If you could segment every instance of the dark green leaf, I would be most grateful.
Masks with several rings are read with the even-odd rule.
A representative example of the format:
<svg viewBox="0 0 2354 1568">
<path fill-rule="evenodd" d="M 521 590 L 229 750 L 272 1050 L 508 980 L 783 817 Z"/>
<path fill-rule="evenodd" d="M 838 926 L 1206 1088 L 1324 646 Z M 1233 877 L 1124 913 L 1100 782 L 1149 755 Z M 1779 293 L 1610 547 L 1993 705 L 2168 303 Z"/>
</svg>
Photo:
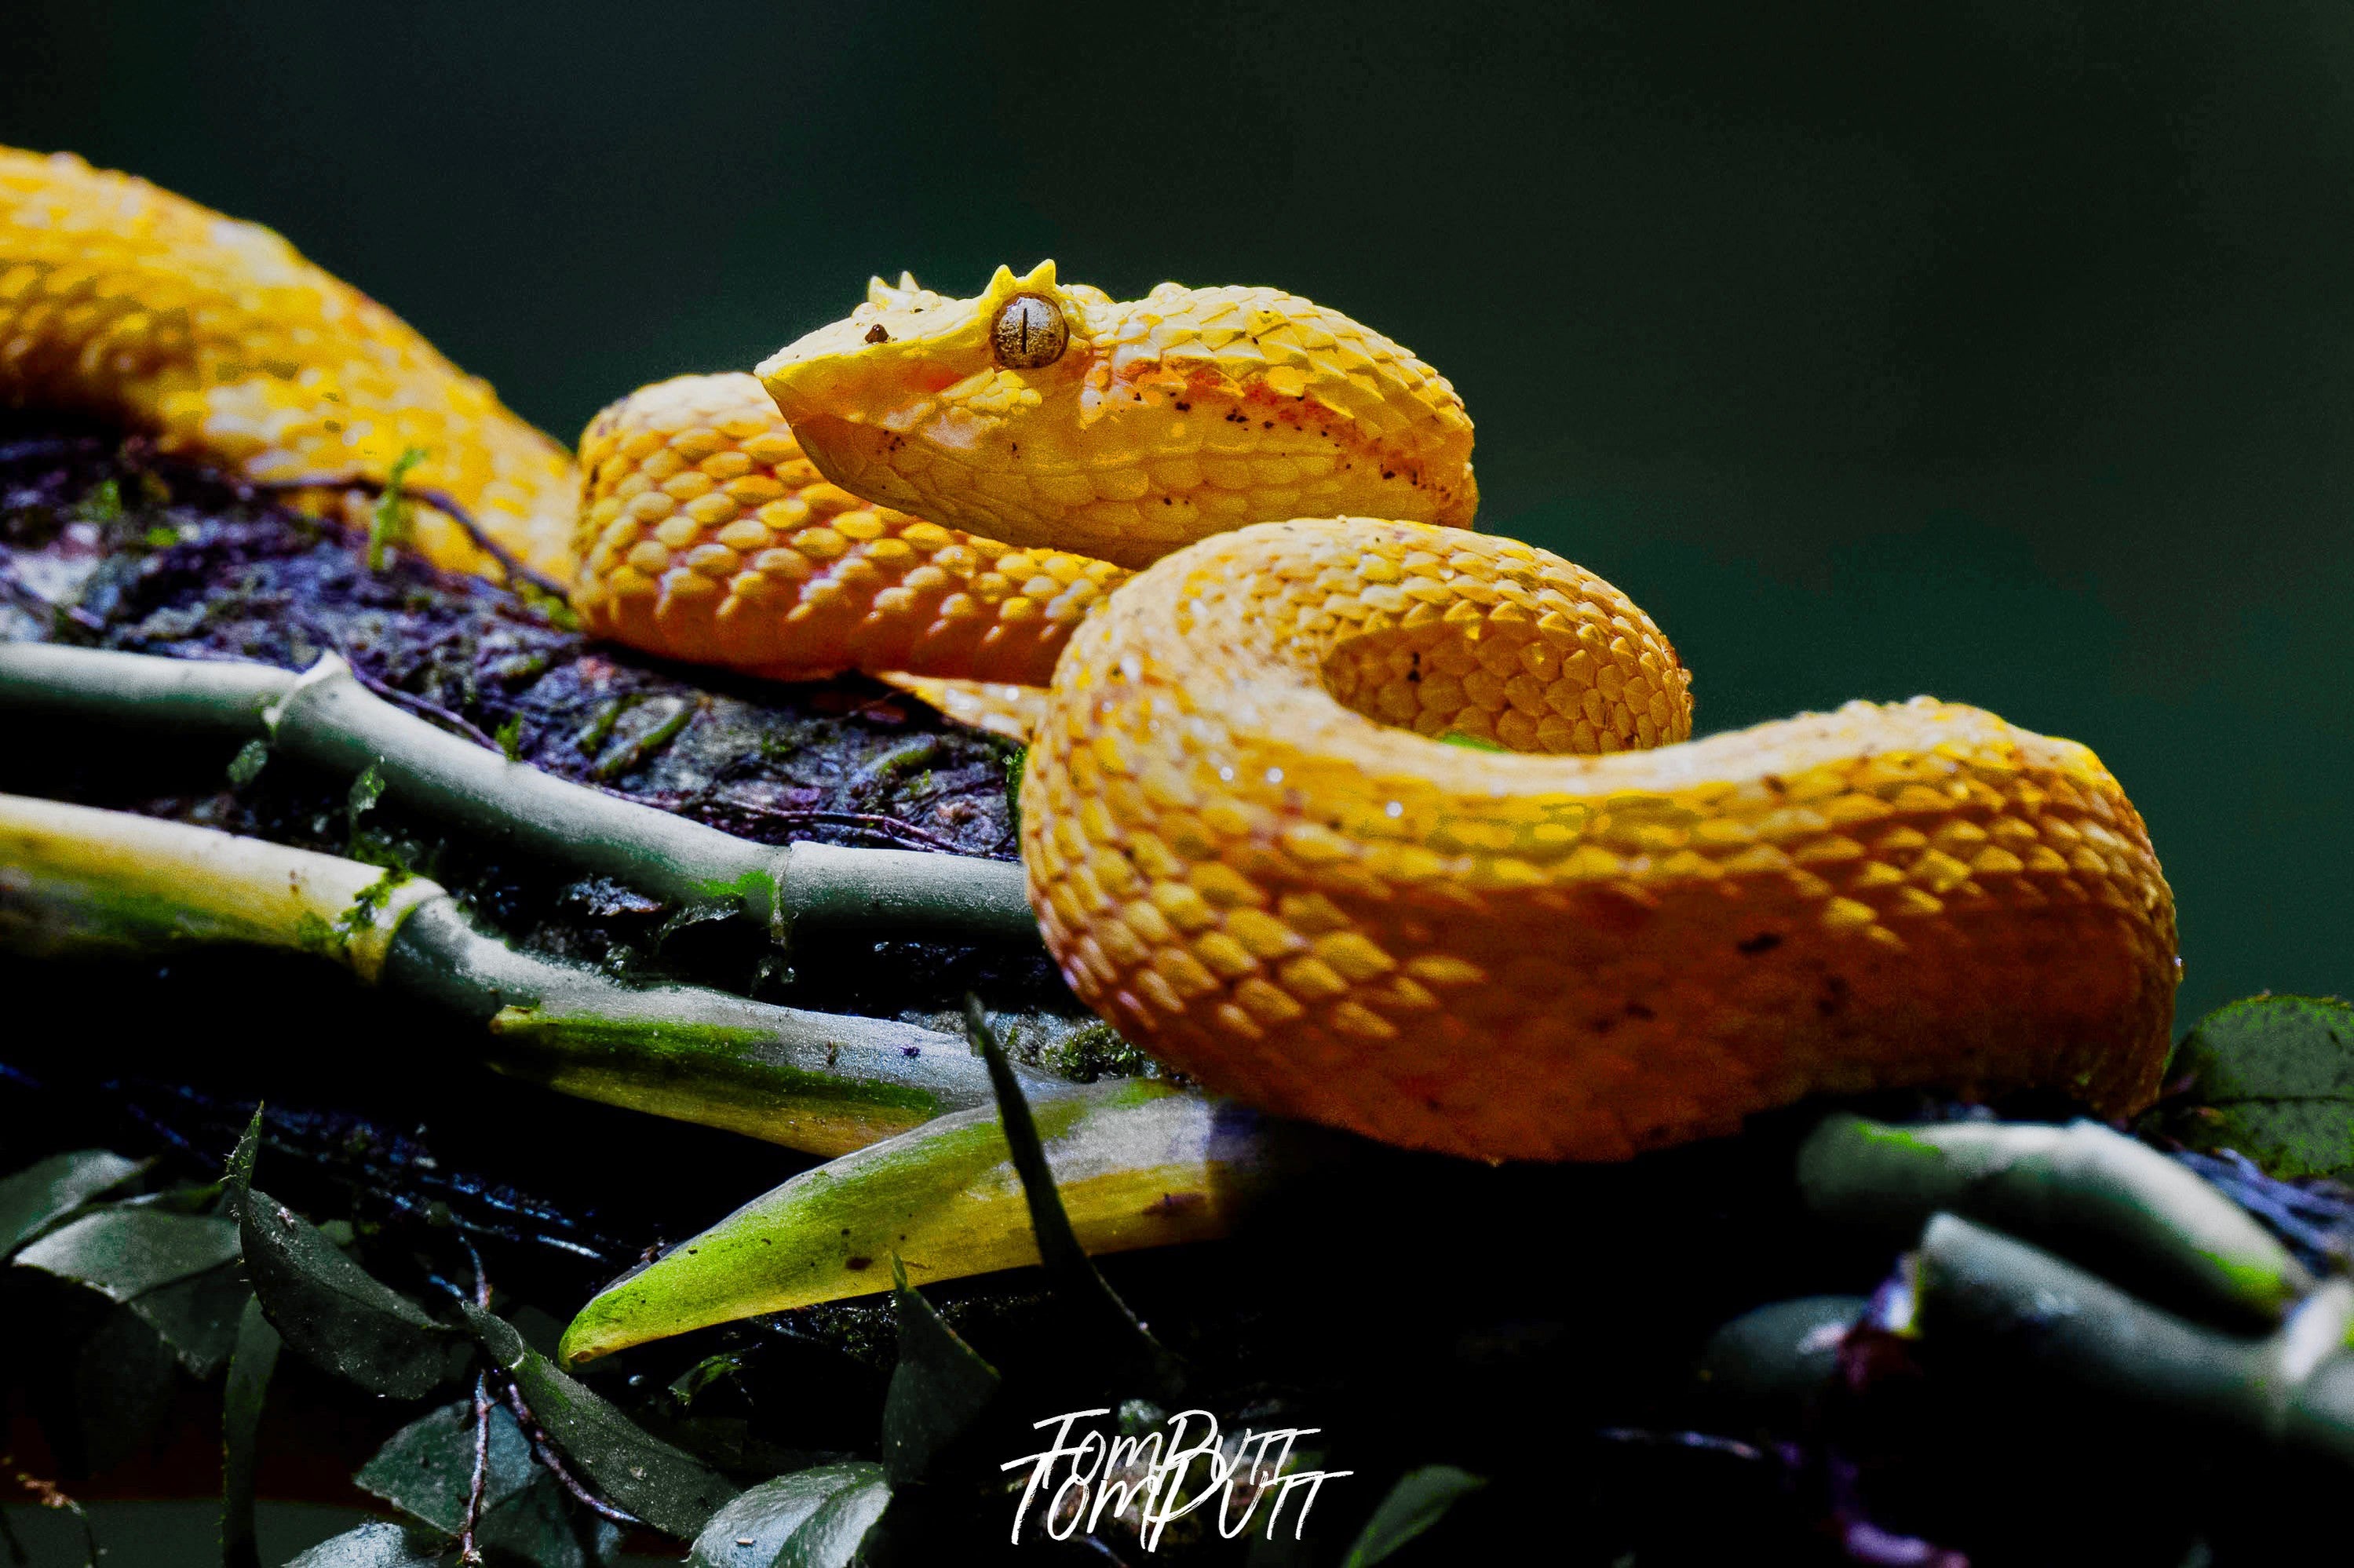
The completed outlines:
<svg viewBox="0 0 2354 1568">
<path fill-rule="evenodd" d="M 2232 1002 L 2201 1019 L 2180 1044 L 2170 1071 L 2190 1076 L 2189 1097 L 2197 1109 L 2169 1115 L 2168 1128 L 2195 1148 L 2236 1148 L 2276 1177 L 2354 1176 L 2354 1006 L 2335 998 L 2273 996 Z"/>
<path fill-rule="evenodd" d="M 266 740 L 258 738 L 247 741 L 228 767 L 227 775 L 232 786 L 240 789 L 253 782 L 260 775 L 269 760 L 270 749 Z"/>
<path fill-rule="evenodd" d="M 74 1521 L 79 1530 L 83 1549 L 82 1568 L 99 1568 L 107 1550 L 100 1544 L 91 1520 L 86 1509 L 69 1496 L 58 1492 L 53 1500 L 45 1501 L 45 1506 L 65 1514 Z M 5 1510 L 0 1510 L 0 1548 L 5 1548 L 10 1563 L 19 1568 L 26 1568 L 35 1561 L 32 1554 L 6 1516 Z"/>
<path fill-rule="evenodd" d="M 1367 1568 L 1386 1559 L 1437 1522 L 1450 1506 L 1468 1494 L 1487 1485 L 1486 1479 L 1453 1467 L 1441 1465 L 1421 1467 L 1401 1478 L 1375 1510 L 1349 1552 L 1343 1568 Z"/>
<path fill-rule="evenodd" d="M 565 1325 L 551 1315 L 535 1306 L 525 1303 L 517 1306 L 505 1319 L 530 1348 L 552 1359 L 557 1358 Z"/>
<path fill-rule="evenodd" d="M 706 1357 L 668 1384 L 668 1390 L 682 1409 L 691 1409 L 696 1400 L 712 1386 L 740 1372 L 744 1363 L 741 1356 L 732 1352 L 722 1352 Z"/>
<path fill-rule="evenodd" d="M 561 1486 L 533 1457 L 529 1442 L 504 1405 L 493 1403 L 489 1414 L 483 1512 L 476 1532 L 479 1542 L 544 1568 L 588 1568 L 596 1543 L 618 1533 L 600 1520 L 590 1526 L 592 1540 L 585 1550 Z M 395 1434 L 354 1478 L 358 1485 L 425 1524 L 453 1537 L 461 1531 L 472 1485 L 476 1427 L 472 1398 L 438 1409 Z"/>
<path fill-rule="evenodd" d="M 881 1466 L 863 1461 L 819 1467 L 774 1478 L 748 1489 L 718 1511 L 696 1539 L 687 1563 L 696 1568 L 845 1568 L 890 1500 L 891 1485 Z"/>
<path fill-rule="evenodd" d="M 239 1208 L 246 1268 L 270 1321 L 298 1354 L 374 1392 L 399 1398 L 419 1397 L 461 1369 L 466 1357 L 463 1342 L 455 1331 L 433 1321 L 419 1306 L 372 1278 L 302 1217 L 260 1190 L 250 1190 Z"/>
<path fill-rule="evenodd" d="M 72 512 L 78 519 L 101 524 L 111 524 L 119 520 L 123 511 L 119 481 L 110 476 L 92 487 L 76 503 Z"/>
<path fill-rule="evenodd" d="M 105 1150 L 84 1150 L 51 1156 L 0 1181 L 0 1257 L 4 1257 L 81 1205 L 120 1185 L 144 1168 L 140 1164 Z"/>
<path fill-rule="evenodd" d="M 219 1206 L 224 1193 L 222 1185 L 217 1182 L 200 1186 L 175 1187 L 159 1192 L 138 1194 L 119 1200 L 116 1205 L 127 1209 L 136 1209 L 190 1215 L 208 1215 L 223 1218 Z"/>
<path fill-rule="evenodd" d="M 938 1451 L 960 1434 L 994 1395 L 1002 1381 L 998 1372 L 955 1333 L 920 1293 L 907 1286 L 904 1267 L 895 1254 L 895 1313 L 898 1329 L 899 1358 L 887 1391 L 883 1417 L 883 1454 L 885 1471 L 896 1486 L 920 1478 Z"/>
<path fill-rule="evenodd" d="M 1027 747 L 1012 749 L 1005 760 L 1005 790 L 1009 821 L 1018 825 L 1021 819 L 1021 791 L 1027 763 Z"/>
<path fill-rule="evenodd" d="M 373 1521 L 325 1542 L 287 1563 L 284 1568 L 438 1568 L 443 1543 L 440 1538 L 385 1521 Z"/>
<path fill-rule="evenodd" d="M 751 1421 L 746 1416 L 691 1415 L 663 1423 L 663 1439 L 723 1473 L 772 1476 L 839 1458 L 837 1453 L 785 1446 L 753 1433 Z"/>
<path fill-rule="evenodd" d="M 111 1308 L 77 1352 L 72 1378 L 75 1416 L 80 1429 L 83 1466 L 90 1471 L 107 1470 L 149 1445 L 170 1413 L 175 1390 L 175 1359 L 173 1351 L 150 1325 L 128 1308 Z"/>
<path fill-rule="evenodd" d="M 385 570 L 387 547 L 407 544 L 412 532 L 410 508 L 403 489 L 408 471 L 427 455 L 423 449 L 407 448 L 395 459 L 373 510 L 367 546 L 368 569 L 374 574 Z"/>
<path fill-rule="evenodd" d="M 176 1213 L 156 1208 L 115 1206 L 87 1214 L 23 1248 L 16 1263 L 75 1280 L 125 1304 L 158 1288 L 204 1273 L 237 1259 L 239 1249 L 237 1225 L 217 1217 Z"/>
<path fill-rule="evenodd" d="M 1103 1277 L 1078 1242 L 1058 1195 L 1030 1107 L 977 997 L 969 992 L 964 999 L 968 1036 L 987 1062 L 1011 1160 L 1021 1180 L 1040 1258 L 1058 1293 L 1072 1304 L 1091 1306 L 1139 1353 L 1162 1393 L 1172 1397 L 1183 1388 L 1182 1364 L 1155 1339 Z"/>
<path fill-rule="evenodd" d="M 128 1306 L 159 1333 L 194 1376 L 207 1381 L 229 1357 L 235 1345 L 240 1314 L 253 1297 L 239 1264 L 232 1262 L 199 1275 L 143 1293 Z"/>
<path fill-rule="evenodd" d="M 889 1505 L 893 1491 L 886 1477 L 874 1476 L 835 1492 L 790 1536 L 776 1560 L 775 1568 L 849 1568 Z"/>
<path fill-rule="evenodd" d="M 358 1486 L 420 1521 L 454 1537 L 460 1532 L 471 1492 L 475 1450 L 474 1404 L 471 1397 L 440 1407 L 398 1431 L 353 1478 Z M 538 1470 L 526 1438 L 504 1406 L 494 1404 L 491 1412 L 485 1494 L 485 1508 L 504 1502 L 528 1486 Z"/>
<path fill-rule="evenodd" d="M 360 817 L 374 809 L 381 799 L 387 787 L 381 758 L 369 763 L 352 783 L 347 795 L 347 821 L 353 832 L 357 833 Z"/>
<path fill-rule="evenodd" d="M 127 1306 L 158 1333 L 193 1375 L 208 1379 L 229 1356 L 239 1316 L 249 1293 L 239 1267 L 237 1227 L 223 1217 L 190 1212 L 209 1202 L 207 1190 L 185 1190 L 107 1207 L 75 1220 L 22 1250 L 16 1263 L 78 1282 Z"/>
<path fill-rule="evenodd" d="M 491 1552 L 491 1562 L 520 1561 L 537 1568 L 596 1568 L 611 1561 L 622 1535 L 620 1528 L 576 1505 L 554 1475 L 543 1468 L 536 1471 L 530 1484 L 485 1514 L 477 1532 L 478 1542 Z"/>
<path fill-rule="evenodd" d="M 225 1568 L 260 1568 L 255 1536 L 256 1440 L 269 1382 L 273 1371 L 281 1340 L 262 1315 L 257 1301 L 248 1295 L 239 1319 L 223 1395 L 224 1479 L 221 1535 Z"/>
<path fill-rule="evenodd" d="M 644 1433 L 602 1398 L 530 1348 L 513 1326 L 485 1310 L 467 1305 L 463 1309 L 477 1339 L 493 1363 L 512 1376 L 526 1404 L 549 1438 L 607 1499 L 664 1531 L 684 1538 L 693 1538 L 720 1506 L 736 1495 L 736 1488 L 685 1453 Z"/>
<path fill-rule="evenodd" d="M 225 1167 L 223 1178 L 225 1213 L 234 1219 L 245 1195 L 250 1187 L 262 1124 L 263 1107 L 258 1103 Z"/>
</svg>

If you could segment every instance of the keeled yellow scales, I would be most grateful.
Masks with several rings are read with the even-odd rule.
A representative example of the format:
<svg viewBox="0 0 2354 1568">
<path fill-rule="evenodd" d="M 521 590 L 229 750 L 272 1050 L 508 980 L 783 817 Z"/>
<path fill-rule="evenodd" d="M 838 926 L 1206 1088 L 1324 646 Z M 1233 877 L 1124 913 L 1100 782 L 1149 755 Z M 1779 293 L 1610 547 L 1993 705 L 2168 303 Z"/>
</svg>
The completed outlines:
<svg viewBox="0 0 2354 1568">
<path fill-rule="evenodd" d="M 2177 970 L 2172 902 L 2137 813 L 2093 753 L 1959 705 L 1863 704 L 1692 742 L 1688 674 L 1658 629 L 1616 589 L 1542 550 L 1472 533 L 1471 425 L 1447 383 L 1405 351 L 1338 313 L 1274 290 L 1162 288 L 1124 303 L 1039 270 L 963 300 L 877 281 L 860 309 L 741 375 L 658 383 L 601 414 L 583 440 L 584 474 L 383 310 L 300 260 L 277 237 L 74 161 L 0 154 L 0 397 L 95 409 L 258 478 L 376 473 L 410 444 L 430 454 L 419 473 L 572 594 L 590 629 L 664 653 L 783 675 L 883 671 L 970 717 L 1035 731 L 1023 800 L 1023 857 L 1047 941 L 1077 992 L 1140 1043 L 1219 1090 L 1391 1140 L 1484 1157 L 1605 1159 L 1712 1131 L 1817 1089 L 2060 1087 L 2111 1115 L 2147 1102 L 2165 1055 Z M 461 534 L 440 527 L 419 541 L 438 561 L 480 566 Z M 1437 744 L 1439 735 L 1483 741 L 1526 756 Z"/>
<path fill-rule="evenodd" d="M 94 170 L 72 154 L 38 155 L 0 148 L 0 404 L 73 408 L 153 432 L 166 450 L 202 456 L 258 482 L 387 474 L 407 448 L 428 454 L 410 479 L 452 495 L 524 560 L 559 582 L 567 579 L 578 485 L 572 460 L 554 442 L 506 411 L 487 384 L 461 373 L 388 310 L 305 261 L 274 231 L 226 217 L 129 175 Z M 435 559 L 465 570 L 491 565 L 445 517 L 420 514 L 419 545 Z"/>
</svg>

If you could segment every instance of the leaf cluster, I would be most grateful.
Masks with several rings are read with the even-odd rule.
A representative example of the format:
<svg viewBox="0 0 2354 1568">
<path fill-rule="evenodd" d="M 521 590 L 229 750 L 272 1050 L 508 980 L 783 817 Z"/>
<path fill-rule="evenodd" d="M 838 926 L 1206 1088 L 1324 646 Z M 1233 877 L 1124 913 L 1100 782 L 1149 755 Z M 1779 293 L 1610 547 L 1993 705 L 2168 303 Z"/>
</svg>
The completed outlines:
<svg viewBox="0 0 2354 1568">
<path fill-rule="evenodd" d="M 566 1372 L 534 1344 L 530 1315 L 495 1310 L 488 1282 L 422 1301 L 379 1279 L 348 1224 L 320 1224 L 254 1183 L 263 1119 L 258 1110 L 218 1181 L 143 1192 L 151 1167 L 101 1150 L 57 1155 L 0 1181 L 0 1255 L 91 1294 L 123 1319 L 106 1344 L 135 1329 L 166 1352 L 163 1363 L 117 1356 L 123 1377 L 168 1383 L 171 1367 L 223 1383 L 223 1561 L 232 1568 L 260 1568 L 254 1525 L 260 1435 L 272 1382 L 287 1354 L 370 1395 L 423 1405 L 353 1478 L 398 1518 L 365 1524 L 304 1553 L 289 1568 L 395 1568 L 441 1563 L 469 1548 L 482 1563 L 587 1568 L 610 1560 L 633 1527 L 691 1542 L 690 1563 L 742 1568 L 912 1559 L 893 1542 L 923 1541 L 943 1463 L 1000 1400 L 1004 1381 L 890 1260 L 898 1355 L 884 1395 L 874 1459 L 817 1454 L 748 1476 L 745 1455 L 690 1452 Z M 1076 1326 L 1131 1345 L 1129 1375 L 1164 1393 L 1178 1386 L 1182 1366 L 1149 1337 L 1072 1241 L 1017 1088 L 1006 1119 L 1033 1174 L 1032 1206 Z M 1372 1563 L 1428 1525 L 1459 1489 L 1418 1473 L 1373 1523 L 1351 1561 Z M 724 1355 L 689 1372 L 670 1392 L 679 1408 L 740 1369 Z"/>
<path fill-rule="evenodd" d="M 2182 1038 L 2169 1065 L 2170 1093 L 2151 1119 L 2153 1127 L 2200 1150 L 2236 1150 L 2278 1179 L 2354 1179 L 2354 1005 L 2335 997 L 2265 995 L 2229 1003 L 2200 1020 Z"/>
<path fill-rule="evenodd" d="M 258 1432 L 271 1378 L 283 1351 L 373 1395 L 419 1401 L 478 1374 L 499 1399 L 443 1404 L 400 1428 L 355 1478 L 404 1516 L 400 1523 L 368 1523 L 299 1557 L 305 1568 L 435 1563 L 463 1536 L 483 1561 L 551 1568 L 582 1568 L 607 1560 L 633 1522 L 684 1540 L 697 1535 L 739 1489 L 706 1464 L 652 1435 L 527 1345 L 513 1323 L 472 1299 L 438 1312 L 383 1283 L 349 1253 L 349 1226 L 322 1227 L 252 1183 L 262 1121 L 258 1110 L 220 1182 L 149 1193 L 129 1192 L 148 1168 L 102 1150 L 57 1155 L 0 1181 L 0 1256 L 86 1289 L 123 1310 L 124 1324 L 95 1340 L 126 1374 L 164 1388 L 171 1363 L 201 1379 L 225 1374 L 223 1548 L 228 1568 L 258 1565 L 253 1527 Z M 119 1353 L 126 1334 L 143 1327 L 170 1355 L 164 1366 Z"/>
</svg>

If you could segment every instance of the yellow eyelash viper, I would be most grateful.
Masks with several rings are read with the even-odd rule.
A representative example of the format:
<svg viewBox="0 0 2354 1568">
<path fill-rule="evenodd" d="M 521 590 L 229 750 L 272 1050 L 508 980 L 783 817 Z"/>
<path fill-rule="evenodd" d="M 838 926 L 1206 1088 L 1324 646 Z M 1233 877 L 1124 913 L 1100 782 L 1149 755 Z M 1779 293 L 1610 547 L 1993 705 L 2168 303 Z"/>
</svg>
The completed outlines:
<svg viewBox="0 0 2354 1568">
<path fill-rule="evenodd" d="M 0 397 L 98 411 L 260 481 L 384 474 L 406 448 L 424 450 L 412 480 L 453 497 L 522 560 L 566 585 L 589 629 L 645 649 L 784 676 L 882 672 L 972 717 L 1034 731 L 1021 813 L 1023 862 L 1046 941 L 1078 995 L 1143 1045 L 1223 1093 L 1393 1141 L 1487 1158 L 1607 1159 L 1712 1132 L 1818 1089 L 2060 1087 L 2107 1115 L 2147 1102 L 2166 1053 L 2178 968 L 2172 902 L 2138 814 L 2089 749 L 1930 699 L 1813 715 L 1692 741 L 1687 673 L 1651 620 L 1612 587 L 1540 549 L 1472 532 L 1471 426 L 1449 384 L 1403 349 L 1342 316 L 1275 290 L 1161 287 L 1138 302 L 1003 269 L 976 299 L 875 282 L 866 304 L 744 375 L 680 378 L 642 390 L 591 422 L 576 464 L 378 305 L 303 261 L 279 236 L 69 157 L 0 153 Z M 455 524 L 422 514 L 417 545 L 442 564 L 493 570 Z M 1534 756 L 1438 744 L 1443 734 Z"/>
</svg>

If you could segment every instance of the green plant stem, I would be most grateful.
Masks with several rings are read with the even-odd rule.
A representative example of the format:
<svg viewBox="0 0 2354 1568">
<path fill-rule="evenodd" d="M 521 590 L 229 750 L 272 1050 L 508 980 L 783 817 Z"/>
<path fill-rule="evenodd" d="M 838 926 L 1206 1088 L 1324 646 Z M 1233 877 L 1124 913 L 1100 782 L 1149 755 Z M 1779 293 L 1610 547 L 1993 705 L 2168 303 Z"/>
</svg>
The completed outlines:
<svg viewBox="0 0 2354 1568">
<path fill-rule="evenodd" d="M 34 642 L 0 643 L 0 705 L 34 715 L 80 716 L 175 731 L 209 731 L 246 738 L 267 738 L 262 712 L 271 702 L 281 699 L 298 677 L 275 666 L 240 662 L 182 660 Z"/>
<path fill-rule="evenodd" d="M 1844 1113 L 1827 1118 L 1799 1151 L 1798 1181 L 1808 1202 L 1818 1213 L 1910 1236 L 1940 1210 L 1963 1215 L 2050 1245 L 2158 1299 L 2226 1328 L 2259 1332 L 2274 1327 L 2314 1284 L 2311 1275 L 2253 1217 L 2194 1173 L 2133 1139 L 2091 1121 L 2067 1125 L 1972 1123 L 1895 1127 Z"/>
<path fill-rule="evenodd" d="M 583 1097 L 743 1133 L 811 1152 L 839 1155 L 991 1100 L 986 1067 L 957 1038 L 888 1020 L 817 1012 L 757 1002 L 722 991 L 686 986 L 627 987 L 592 970 L 525 953 L 472 928 L 451 899 L 422 903 L 406 918 L 385 956 L 384 981 L 483 1023 L 493 1039 L 486 1059 L 497 1070 Z M 1076 1086 L 1035 1073 L 1025 1075 L 1025 1086 L 1052 1099 Z"/>
<path fill-rule="evenodd" d="M 281 1348 L 281 1337 L 262 1314 L 258 1300 L 249 1297 L 244 1305 L 223 1391 L 224 1485 L 220 1528 L 225 1568 L 260 1568 L 255 1528 L 257 1440 L 266 1393 Z"/>
<path fill-rule="evenodd" d="M 543 861 L 611 878 L 669 905 L 725 908 L 762 923 L 781 944 L 797 924 L 1035 943 L 1038 932 L 1017 864 L 963 856 L 801 843 L 780 848 L 751 842 L 546 773 L 453 736 L 373 694 L 331 653 L 301 676 L 260 664 L 188 661 L 44 644 L 0 644 L 0 708 L 268 740 L 274 749 L 343 777 L 379 766 L 387 798 Z"/>
<path fill-rule="evenodd" d="M 1926 1227 L 1917 1258 L 1914 1329 L 1926 1347 L 1946 1337 L 1991 1339 L 2026 1358 L 2036 1371 L 2130 1400 L 2173 1410 L 2348 1463 L 2354 1463 L 2354 1357 L 2346 1352 L 2349 1323 L 2354 1323 L 2354 1283 L 2334 1279 L 2298 1303 L 2274 1334 L 2256 1341 L 2210 1332 L 2137 1300 L 2106 1282 L 2033 1246 L 1955 1215 L 1939 1213 Z"/>
<path fill-rule="evenodd" d="M 1696 1370 L 1699 1381 L 1713 1406 L 1734 1419 L 1786 1431 L 1800 1430 L 1811 1402 L 1838 1379 L 1840 1340 L 1868 1308 L 1867 1298 L 1852 1296 L 1817 1296 L 1776 1302 L 1751 1310 L 1720 1326 L 1707 1341 Z"/>
<path fill-rule="evenodd" d="M 337 857 L 152 818 L 0 794 L 0 945 L 40 954 L 90 948 L 154 952 L 202 942 L 234 942 L 308 951 L 341 964 L 364 980 L 416 996 L 486 1028 L 491 1066 L 577 1096 L 748 1134 L 811 1152 L 835 1155 L 900 1133 L 946 1113 L 994 1107 L 988 1068 L 960 1039 L 890 1021 L 780 1008 L 694 986 L 628 987 L 588 969 L 520 951 L 472 927 L 452 898 L 434 883 Z M 1076 1086 L 1043 1075 L 1024 1073 L 1023 1089 L 1050 1101 Z"/>
</svg>

